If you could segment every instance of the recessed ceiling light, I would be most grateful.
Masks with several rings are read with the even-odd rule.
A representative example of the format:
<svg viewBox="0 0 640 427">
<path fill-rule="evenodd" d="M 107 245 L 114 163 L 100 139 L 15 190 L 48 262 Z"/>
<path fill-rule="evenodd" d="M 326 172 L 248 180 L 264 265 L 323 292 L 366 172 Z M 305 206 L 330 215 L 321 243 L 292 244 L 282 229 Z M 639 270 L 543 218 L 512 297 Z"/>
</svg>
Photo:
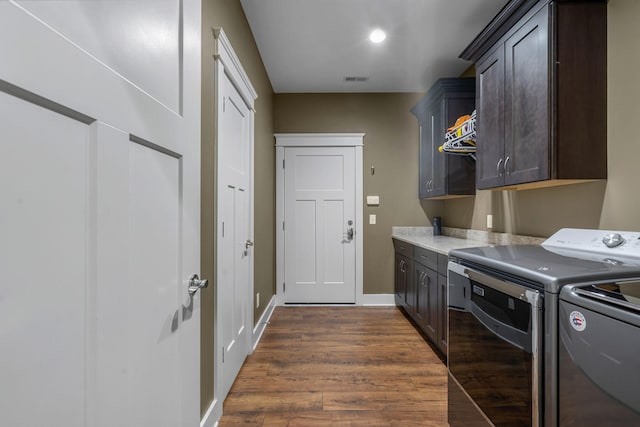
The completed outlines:
<svg viewBox="0 0 640 427">
<path fill-rule="evenodd" d="M 369 38 L 371 42 L 376 43 L 380 43 L 385 40 L 386 36 L 386 34 L 383 30 L 379 29 L 374 29 L 370 34 Z"/>
</svg>

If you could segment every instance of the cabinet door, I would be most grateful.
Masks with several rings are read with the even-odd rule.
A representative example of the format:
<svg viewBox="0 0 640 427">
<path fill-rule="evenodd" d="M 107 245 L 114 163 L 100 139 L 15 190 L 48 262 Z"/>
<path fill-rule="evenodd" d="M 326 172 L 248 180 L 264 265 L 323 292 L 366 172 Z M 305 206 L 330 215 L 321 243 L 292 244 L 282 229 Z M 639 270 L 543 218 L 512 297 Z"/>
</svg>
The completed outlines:
<svg viewBox="0 0 640 427">
<path fill-rule="evenodd" d="M 445 275 L 438 274 L 438 316 L 439 319 L 438 324 L 438 335 L 437 346 L 446 356 L 448 347 L 447 343 L 448 325 L 447 296 L 447 276 Z"/>
<path fill-rule="evenodd" d="M 415 277 L 414 264 L 414 260 L 406 258 L 406 271 L 404 276 L 405 286 L 405 301 L 406 309 L 410 316 L 414 317 L 416 301 L 416 289 L 414 277 Z"/>
<path fill-rule="evenodd" d="M 407 266 L 405 257 L 402 256 L 396 253 L 395 258 L 395 266 L 394 270 L 395 276 L 394 285 L 396 306 L 402 307 L 406 309 L 406 270 Z"/>
<path fill-rule="evenodd" d="M 549 145 L 549 74 L 548 63 L 549 59 L 548 32 L 548 8 L 543 8 L 520 28 L 505 43 L 505 151 L 504 156 L 505 184 L 516 184 L 549 179 L 550 152 Z"/>
<path fill-rule="evenodd" d="M 504 118 L 503 114 L 504 106 L 504 51 L 501 47 L 483 58 L 476 64 L 476 77 L 477 141 L 476 184 L 479 189 L 497 187 L 504 184 L 503 168 L 504 156 Z"/>
<path fill-rule="evenodd" d="M 434 197 L 441 196 L 446 194 L 446 178 L 447 174 L 445 158 L 446 154 L 439 152 L 439 147 L 444 143 L 446 123 L 445 114 L 445 100 L 434 105 L 430 113 L 431 121 L 431 161 L 432 179 L 430 187 L 430 191 L 428 197 Z"/>
<path fill-rule="evenodd" d="M 432 153 L 432 127 L 430 115 L 428 115 L 420 122 L 419 129 L 420 134 L 419 139 L 419 179 L 418 186 L 420 199 L 430 197 L 430 193 L 431 183 L 433 175 L 433 171 L 431 163 Z"/>
<path fill-rule="evenodd" d="M 428 268 L 416 262 L 415 267 L 415 283 L 416 295 L 415 304 L 414 319 L 421 329 L 426 332 L 426 327 L 428 315 L 428 302 L 427 275 Z"/>
<path fill-rule="evenodd" d="M 415 302 L 414 304 L 415 293 L 413 283 L 413 276 L 412 272 L 413 268 L 413 261 L 402 255 L 396 252 L 395 259 L 395 279 L 394 281 L 395 297 L 396 306 L 401 307 L 409 314 L 413 316 Z"/>
<path fill-rule="evenodd" d="M 425 331 L 434 344 L 438 345 L 438 338 L 439 334 L 438 329 L 438 323 L 439 319 L 438 312 L 438 274 L 433 270 L 427 269 L 426 285 L 428 294 L 428 310 L 426 322 L 426 327 Z"/>
</svg>

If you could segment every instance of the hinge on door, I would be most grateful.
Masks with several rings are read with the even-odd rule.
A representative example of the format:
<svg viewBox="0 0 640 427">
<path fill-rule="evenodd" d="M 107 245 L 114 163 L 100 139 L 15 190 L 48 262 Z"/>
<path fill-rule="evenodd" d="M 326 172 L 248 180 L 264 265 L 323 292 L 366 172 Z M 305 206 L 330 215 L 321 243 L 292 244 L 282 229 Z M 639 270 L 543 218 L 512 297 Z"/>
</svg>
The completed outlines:
<svg viewBox="0 0 640 427">
<path fill-rule="evenodd" d="M 286 284 L 287 283 L 283 282 L 283 292 L 286 292 Z"/>
<path fill-rule="evenodd" d="M 285 159 L 283 159 L 282 164 L 283 170 L 285 167 Z"/>
<path fill-rule="evenodd" d="M 225 112 L 226 108 L 226 97 L 223 97 L 223 112 Z"/>
<path fill-rule="evenodd" d="M 225 348 L 223 345 L 222 350 L 222 363 L 224 363 L 225 359 L 224 361 L 225 357 Z"/>
<path fill-rule="evenodd" d="M 282 226 L 283 232 L 285 229 L 285 223 L 283 220 Z"/>
<path fill-rule="evenodd" d="M 222 222 L 222 237 L 224 237 L 225 231 L 225 224 L 226 223 Z"/>
</svg>

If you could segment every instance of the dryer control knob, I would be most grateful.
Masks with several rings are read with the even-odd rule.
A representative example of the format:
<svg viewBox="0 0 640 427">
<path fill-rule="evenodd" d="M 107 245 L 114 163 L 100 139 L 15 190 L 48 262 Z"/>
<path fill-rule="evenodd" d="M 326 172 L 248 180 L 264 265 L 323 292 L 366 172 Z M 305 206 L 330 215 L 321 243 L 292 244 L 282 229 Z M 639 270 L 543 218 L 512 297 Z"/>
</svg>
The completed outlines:
<svg viewBox="0 0 640 427">
<path fill-rule="evenodd" d="M 620 245 L 625 242 L 624 238 L 618 233 L 612 233 L 605 236 L 602 241 L 607 247 L 612 248 L 616 247 Z"/>
</svg>

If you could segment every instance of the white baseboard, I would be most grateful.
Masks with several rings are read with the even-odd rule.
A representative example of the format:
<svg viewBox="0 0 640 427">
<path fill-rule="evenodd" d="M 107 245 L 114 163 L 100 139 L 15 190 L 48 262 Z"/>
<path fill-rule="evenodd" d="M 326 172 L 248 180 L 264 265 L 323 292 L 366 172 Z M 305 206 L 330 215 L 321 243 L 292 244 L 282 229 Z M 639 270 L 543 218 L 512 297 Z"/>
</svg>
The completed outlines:
<svg viewBox="0 0 640 427">
<path fill-rule="evenodd" d="M 269 302 L 268 306 L 264 311 L 261 317 L 256 325 L 253 330 L 252 343 L 252 352 L 254 351 L 258 344 L 272 314 L 275 308 L 276 304 L 276 296 L 274 295 Z"/>
<path fill-rule="evenodd" d="M 395 294 L 362 294 L 361 305 L 364 306 L 395 306 Z"/>
<path fill-rule="evenodd" d="M 356 297 L 356 306 L 395 306 L 395 294 L 364 294 Z M 292 306 L 348 306 L 344 304 L 307 304 L 309 303 L 301 304 L 285 304 L 282 298 L 276 295 L 272 301 L 275 306 L 285 306 L 283 305 Z"/>
<path fill-rule="evenodd" d="M 201 421 L 200 427 L 217 427 L 223 411 L 222 404 L 218 399 L 214 399 L 212 403 L 204 416 Z"/>
</svg>

